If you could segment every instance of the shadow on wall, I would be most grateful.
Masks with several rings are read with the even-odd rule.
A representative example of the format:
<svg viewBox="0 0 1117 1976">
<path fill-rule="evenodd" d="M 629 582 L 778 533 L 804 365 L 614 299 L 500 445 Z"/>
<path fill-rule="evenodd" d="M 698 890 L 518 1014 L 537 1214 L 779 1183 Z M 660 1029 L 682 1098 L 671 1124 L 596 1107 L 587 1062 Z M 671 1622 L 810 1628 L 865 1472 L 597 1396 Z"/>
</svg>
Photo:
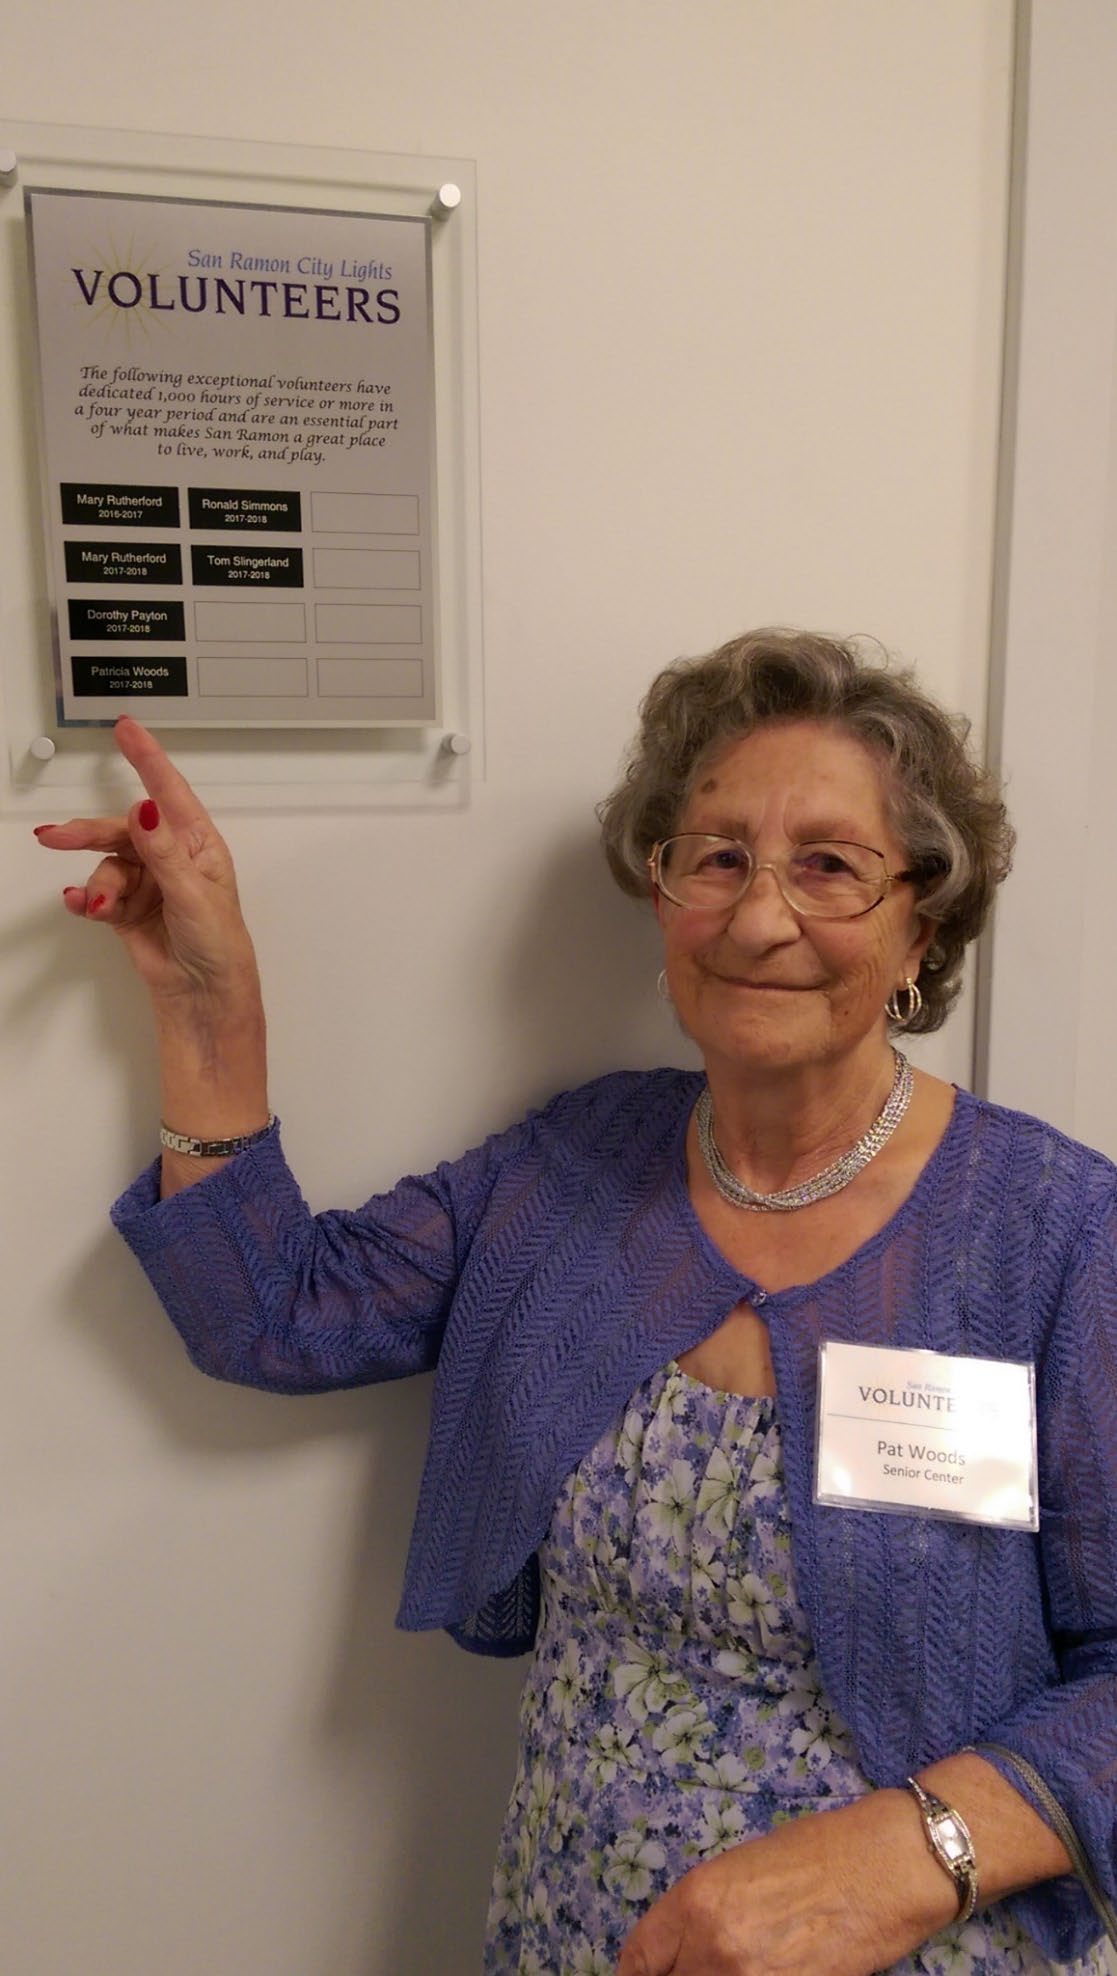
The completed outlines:
<svg viewBox="0 0 1117 1976">
<path fill-rule="evenodd" d="M 339 1590 L 335 1637 L 319 1711 L 304 1724 L 309 1756 L 329 1763 L 358 1850 L 391 1807 L 391 1869 L 385 1875 L 382 1839 L 374 1878 L 394 1889 L 390 1912 L 338 1918 L 337 1940 L 321 1943 L 321 1968 L 470 1976 L 478 1961 L 494 1839 L 512 1778 L 515 1746 L 514 1705 L 527 1662 L 499 1663 L 466 1656 L 442 1636 L 403 1636 L 392 1625 L 426 1437 L 427 1382 L 324 1396 L 297 1402 L 213 1384 L 188 1367 L 171 1328 L 159 1321 L 124 1249 L 107 1231 L 76 1275 L 71 1301 L 81 1327 L 161 1422 L 168 1440 L 204 1460 L 280 1455 L 311 1442 L 361 1438 L 370 1448 L 363 1512 L 355 1520 L 347 1581 Z M 687 1059 L 688 1049 L 654 990 L 659 961 L 654 916 L 619 895 L 589 834 L 547 849 L 539 871 L 514 874 L 524 904 L 503 944 L 479 956 L 492 975 L 487 1016 L 501 1042 L 499 1073 L 485 1083 L 488 1098 L 506 1102 L 508 1119 L 558 1088 L 610 1069 Z M 142 990 L 125 975 L 114 942 L 91 942 L 78 955 L 69 923 L 36 942 L 45 971 L 28 992 L 26 1016 L 73 993 L 94 998 L 102 1059 L 121 1064 L 136 1146 L 148 1147 L 158 1098 L 146 1035 Z"/>
<path fill-rule="evenodd" d="M 656 979 L 662 964 L 658 931 L 651 904 L 624 897 L 611 878 L 596 839 L 582 834 L 550 847 L 535 880 L 524 888 L 524 903 L 499 954 L 494 993 L 516 1074 L 532 1089 L 543 1076 L 550 1092 L 610 1069 L 641 1068 L 664 1063 L 696 1064 L 697 1056 L 677 1027 L 672 1012 L 656 993 Z"/>
<path fill-rule="evenodd" d="M 315 1442 L 367 1446 L 348 1543 L 329 1533 L 330 1554 L 348 1553 L 329 1605 L 321 1611 L 324 1677 L 319 1697 L 290 1725 L 289 1746 L 304 1750 L 308 1772 L 326 1772 L 351 1844 L 353 1901 L 322 1933 L 315 1969 L 406 1976 L 476 1976 L 495 1841 L 515 1762 L 515 1702 L 528 1662 L 503 1663 L 466 1655 L 441 1634 L 402 1634 L 393 1626 L 425 1445 L 430 1379 L 296 1399 L 221 1385 L 200 1375 L 187 1363 L 173 1328 L 159 1319 L 119 1241 L 106 1233 L 71 1287 L 80 1328 L 115 1360 L 121 1378 L 160 1421 L 166 1440 L 209 1464 L 284 1457 Z M 391 1888 L 391 1901 L 361 1908 L 366 1885 Z"/>
<path fill-rule="evenodd" d="M 363 1515 L 354 1531 L 348 1597 L 341 1615 L 334 1668 L 320 1724 L 341 1781 L 349 1791 L 353 1831 L 369 1831 L 387 1802 L 398 1810 L 392 1837 L 392 1908 L 366 1916 L 363 1946 L 351 1966 L 344 1956 L 353 1939 L 346 1923 L 339 1922 L 340 1941 L 324 1942 L 321 1966 L 409 1976 L 477 1976 L 496 1839 L 514 1775 L 516 1703 L 528 1664 L 526 1657 L 508 1662 L 467 1655 L 442 1634 L 404 1634 L 393 1631 L 381 1588 L 403 1576 L 397 1528 L 386 1530 L 385 1512 L 409 1523 L 411 1504 L 393 1501 L 423 1439 L 409 1417 L 389 1422 L 386 1408 L 380 1416 Z"/>
</svg>

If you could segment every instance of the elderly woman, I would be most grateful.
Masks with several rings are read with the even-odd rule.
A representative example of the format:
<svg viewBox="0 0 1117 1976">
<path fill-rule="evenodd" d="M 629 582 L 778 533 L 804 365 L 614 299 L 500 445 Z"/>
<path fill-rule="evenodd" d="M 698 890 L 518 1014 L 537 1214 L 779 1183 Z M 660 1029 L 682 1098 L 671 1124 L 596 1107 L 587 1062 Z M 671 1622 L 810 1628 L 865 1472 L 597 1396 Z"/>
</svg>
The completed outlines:
<svg viewBox="0 0 1117 1976">
<path fill-rule="evenodd" d="M 522 1702 L 520 1758 L 489 1907 L 486 1970 L 651 1976 L 1102 1970 L 1099 1920 L 1117 1878 L 1117 1177 L 1109 1162 L 1048 1128 L 911 1069 L 890 1038 L 941 1024 L 1011 848 L 1001 804 L 952 723 L 903 675 L 822 637 L 760 632 L 656 679 L 624 781 L 602 808 L 606 853 L 621 886 L 651 899 L 663 935 L 663 989 L 705 1069 L 618 1073 L 571 1092 L 462 1157 L 353 1211 L 311 1217 L 286 1167 L 268 1110 L 258 980 L 227 851 L 206 813 L 149 734 L 124 720 L 118 743 L 149 791 L 127 817 L 43 828 L 44 844 L 105 854 L 68 909 L 116 929 L 152 995 L 164 1080 L 163 1158 L 119 1202 L 114 1215 L 204 1371 L 281 1392 L 316 1391 L 437 1368 L 431 1438 L 399 1618 L 487 1653 L 534 1652 Z M 859 1352 L 863 1397 L 907 1405 L 879 1369 L 905 1350 L 936 1354 L 925 1403 L 950 1410 L 967 1372 L 1034 1368 L 1039 1529 L 991 1490 L 965 1510 L 923 1486 L 901 1419 L 882 1487 L 823 1488 L 821 1458 L 842 1424 L 819 1404 L 821 1348 Z M 1009 1464 L 1029 1469 L 1031 1420 L 1025 1411 L 1010 1435 Z M 955 1458 L 981 1471 L 973 1433 Z"/>
</svg>

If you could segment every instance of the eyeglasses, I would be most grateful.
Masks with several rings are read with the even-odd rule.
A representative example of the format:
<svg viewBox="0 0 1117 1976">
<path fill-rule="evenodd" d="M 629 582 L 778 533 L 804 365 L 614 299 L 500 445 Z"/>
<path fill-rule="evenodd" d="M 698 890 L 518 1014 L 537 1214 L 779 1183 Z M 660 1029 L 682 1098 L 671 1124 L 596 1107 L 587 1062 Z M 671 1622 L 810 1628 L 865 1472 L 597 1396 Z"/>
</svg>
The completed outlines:
<svg viewBox="0 0 1117 1976">
<path fill-rule="evenodd" d="M 799 844 L 780 859 L 759 863 L 746 843 L 725 835 L 687 832 L 657 843 L 648 861 L 652 882 L 671 902 L 688 909 L 724 912 L 736 906 L 760 870 L 770 870 L 787 905 L 799 916 L 836 920 L 856 918 L 875 909 L 894 884 L 917 878 L 918 871 L 889 872 L 883 853 L 870 847 L 843 841 L 813 841 Z"/>
</svg>

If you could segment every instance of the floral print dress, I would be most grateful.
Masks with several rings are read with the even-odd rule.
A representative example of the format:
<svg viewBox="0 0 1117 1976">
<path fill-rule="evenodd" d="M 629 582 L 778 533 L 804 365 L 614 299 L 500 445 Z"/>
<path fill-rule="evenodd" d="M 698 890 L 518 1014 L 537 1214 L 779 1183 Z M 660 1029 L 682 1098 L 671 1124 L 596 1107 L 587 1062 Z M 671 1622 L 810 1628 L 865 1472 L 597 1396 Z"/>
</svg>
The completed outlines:
<svg viewBox="0 0 1117 1976">
<path fill-rule="evenodd" d="M 713 1391 L 671 1363 L 638 1388 L 621 1420 L 601 1438 L 564 1485 L 540 1556 L 544 1612 L 521 1704 L 520 1757 L 495 1869 L 484 1958 L 485 1976 L 612 1976 L 625 1937 L 648 1906 L 692 1866 L 801 1813 L 848 1804 L 866 1791 L 848 1730 L 829 1706 L 795 1592 L 775 1402 Z M 946 1931 L 893 1969 L 900 1976 L 1029 1976 L 1052 1968 L 1004 1909 L 993 1907 Z M 1106 1969 L 1100 1952 L 1073 1966 L 1080 1975 Z"/>
</svg>

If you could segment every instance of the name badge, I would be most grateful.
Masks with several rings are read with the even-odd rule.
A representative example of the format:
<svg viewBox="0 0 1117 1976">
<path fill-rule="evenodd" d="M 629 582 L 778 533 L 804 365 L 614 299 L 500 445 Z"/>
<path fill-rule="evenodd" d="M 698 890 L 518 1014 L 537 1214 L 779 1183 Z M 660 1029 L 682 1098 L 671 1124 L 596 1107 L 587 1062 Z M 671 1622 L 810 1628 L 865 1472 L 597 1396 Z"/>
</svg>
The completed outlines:
<svg viewBox="0 0 1117 1976">
<path fill-rule="evenodd" d="M 946 1355 L 927 1350 L 871 1347 L 826 1340 L 820 1347 L 819 1406 L 814 1500 L 820 1504 L 945 1517 L 1031 1531 L 1039 1529 L 1034 1368 L 1031 1364 Z"/>
</svg>

